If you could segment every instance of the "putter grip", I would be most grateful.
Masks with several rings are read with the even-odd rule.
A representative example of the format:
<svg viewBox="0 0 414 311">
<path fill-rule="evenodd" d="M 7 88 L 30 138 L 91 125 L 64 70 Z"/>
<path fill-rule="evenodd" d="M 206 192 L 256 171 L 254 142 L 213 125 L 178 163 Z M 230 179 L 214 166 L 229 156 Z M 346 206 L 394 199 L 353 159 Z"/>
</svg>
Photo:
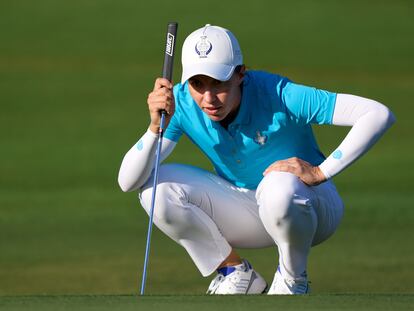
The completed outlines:
<svg viewBox="0 0 414 311">
<path fill-rule="evenodd" d="M 165 54 L 162 75 L 162 77 L 168 79 L 170 82 L 172 79 L 173 65 L 174 61 L 174 57 L 176 38 L 178 23 L 176 22 L 169 22 L 167 28 L 166 41 Z"/>
</svg>

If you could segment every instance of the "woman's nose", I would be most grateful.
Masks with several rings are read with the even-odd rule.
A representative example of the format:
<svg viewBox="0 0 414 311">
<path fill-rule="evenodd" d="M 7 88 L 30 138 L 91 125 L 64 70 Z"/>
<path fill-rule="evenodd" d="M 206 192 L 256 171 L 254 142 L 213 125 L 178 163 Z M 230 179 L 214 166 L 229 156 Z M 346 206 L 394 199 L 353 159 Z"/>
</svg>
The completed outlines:
<svg viewBox="0 0 414 311">
<path fill-rule="evenodd" d="M 204 92 L 203 97 L 204 102 L 209 103 L 213 103 L 215 101 L 216 97 L 216 95 L 214 91 L 210 89 Z"/>
</svg>

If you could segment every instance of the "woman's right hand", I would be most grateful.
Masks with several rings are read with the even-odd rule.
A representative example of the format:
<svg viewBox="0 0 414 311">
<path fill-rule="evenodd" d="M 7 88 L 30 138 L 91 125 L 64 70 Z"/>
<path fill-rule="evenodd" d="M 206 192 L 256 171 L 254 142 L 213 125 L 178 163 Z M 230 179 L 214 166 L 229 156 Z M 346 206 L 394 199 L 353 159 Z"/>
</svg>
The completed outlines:
<svg viewBox="0 0 414 311">
<path fill-rule="evenodd" d="M 175 102 L 173 92 L 173 84 L 168 80 L 164 78 L 157 78 L 155 82 L 153 92 L 149 93 L 147 101 L 151 120 L 150 127 L 149 127 L 151 131 L 157 134 L 159 133 L 160 124 L 161 118 L 161 111 L 164 110 L 166 111 L 165 122 L 165 128 L 167 127 L 174 113 L 175 109 Z"/>
</svg>

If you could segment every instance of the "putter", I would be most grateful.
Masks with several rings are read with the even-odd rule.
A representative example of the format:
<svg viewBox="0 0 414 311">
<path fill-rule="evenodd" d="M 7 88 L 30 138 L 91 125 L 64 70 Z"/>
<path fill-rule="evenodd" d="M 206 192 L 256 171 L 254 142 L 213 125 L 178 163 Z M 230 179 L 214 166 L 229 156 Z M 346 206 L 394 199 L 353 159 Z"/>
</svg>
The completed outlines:
<svg viewBox="0 0 414 311">
<path fill-rule="evenodd" d="M 155 206 L 156 190 L 158 182 L 158 172 L 160 161 L 160 156 L 164 131 L 165 123 L 165 116 L 166 112 L 163 110 L 161 114 L 160 126 L 156 152 L 156 156 L 154 172 L 153 189 L 152 193 L 151 206 L 149 218 L 144 264 L 143 272 L 142 277 L 140 294 L 144 296 L 145 290 L 146 282 L 150 249 L 151 237 L 152 231 L 154 210 Z M 172 23 L 168 23 L 167 30 L 166 41 L 165 54 L 163 66 L 162 77 L 168 79 L 170 82 L 172 78 L 173 63 L 177 29 L 179 24 L 175 22 L 170 22 Z"/>
</svg>

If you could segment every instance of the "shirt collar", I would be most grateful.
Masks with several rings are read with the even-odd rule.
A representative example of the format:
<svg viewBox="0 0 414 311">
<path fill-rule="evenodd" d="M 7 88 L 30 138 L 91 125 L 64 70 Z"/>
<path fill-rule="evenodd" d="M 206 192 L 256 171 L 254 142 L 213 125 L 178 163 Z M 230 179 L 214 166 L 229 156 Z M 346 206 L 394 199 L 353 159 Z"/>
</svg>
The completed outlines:
<svg viewBox="0 0 414 311">
<path fill-rule="evenodd" d="M 243 81 L 243 85 L 241 97 L 241 101 L 239 111 L 235 119 L 231 124 L 249 124 L 251 119 L 250 109 L 248 100 L 249 84 L 249 77 L 247 73 L 246 74 Z"/>
</svg>

